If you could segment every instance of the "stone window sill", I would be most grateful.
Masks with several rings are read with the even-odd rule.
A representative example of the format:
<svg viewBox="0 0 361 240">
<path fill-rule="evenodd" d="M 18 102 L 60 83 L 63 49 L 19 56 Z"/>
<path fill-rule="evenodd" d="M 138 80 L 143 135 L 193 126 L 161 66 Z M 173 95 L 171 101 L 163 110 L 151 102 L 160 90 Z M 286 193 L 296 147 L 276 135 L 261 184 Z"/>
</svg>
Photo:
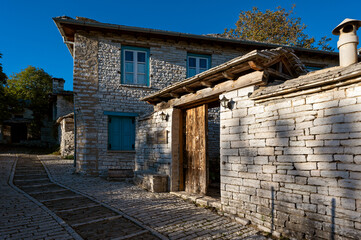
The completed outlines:
<svg viewBox="0 0 361 240">
<path fill-rule="evenodd" d="M 126 150 L 128 151 L 124 150 L 107 150 L 108 153 L 136 153 L 136 151 L 134 150 Z"/>
<path fill-rule="evenodd" d="M 128 84 L 121 84 L 122 87 L 135 88 L 139 88 L 151 90 L 159 90 L 159 89 L 151 87 L 151 86 L 136 85 Z"/>
</svg>

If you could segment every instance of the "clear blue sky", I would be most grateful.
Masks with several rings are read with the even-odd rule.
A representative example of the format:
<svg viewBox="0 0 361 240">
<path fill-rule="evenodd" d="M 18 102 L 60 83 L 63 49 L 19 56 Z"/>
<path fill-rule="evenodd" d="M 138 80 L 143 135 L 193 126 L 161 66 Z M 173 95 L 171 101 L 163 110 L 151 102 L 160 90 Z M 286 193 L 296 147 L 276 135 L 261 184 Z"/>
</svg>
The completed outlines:
<svg viewBox="0 0 361 240">
<path fill-rule="evenodd" d="M 41 68 L 54 77 L 60 77 L 66 80 L 65 88 L 72 91 L 72 82 L 73 60 L 61 37 L 51 17 L 66 15 L 72 17 L 81 16 L 91 18 L 101 22 L 166 30 L 197 34 L 222 33 L 225 28 L 233 27 L 241 10 L 250 10 L 255 5 L 262 10 L 275 8 L 280 6 L 289 10 L 292 4 L 296 4 L 296 16 L 301 18 L 308 27 L 306 33 L 319 39 L 324 35 L 332 36 L 331 31 L 336 26 L 345 18 L 361 19 L 361 0 L 351 0 L 343 2 L 333 0 L 323 1 L 297 0 L 293 1 L 287 0 L 222 0 L 207 0 L 203 1 L 191 0 L 172 1 L 166 0 L 140 0 L 136 1 L 126 0 L 89 0 L 85 1 L 71 0 L 54 1 L 50 0 L 43 1 L 15 0 L 0 0 L 0 53 L 4 54 L 1 60 L 5 73 L 9 76 L 20 71 L 30 65 Z M 336 48 L 337 39 L 333 37 L 332 45 Z M 361 36 L 361 28 L 358 35 Z"/>
</svg>

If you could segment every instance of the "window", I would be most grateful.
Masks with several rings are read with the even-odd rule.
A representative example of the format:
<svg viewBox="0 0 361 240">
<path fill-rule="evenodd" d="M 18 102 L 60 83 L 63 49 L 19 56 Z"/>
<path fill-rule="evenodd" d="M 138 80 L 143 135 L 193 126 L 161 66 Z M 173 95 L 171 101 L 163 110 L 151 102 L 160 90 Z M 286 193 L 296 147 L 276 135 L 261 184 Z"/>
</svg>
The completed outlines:
<svg viewBox="0 0 361 240">
<path fill-rule="evenodd" d="M 135 150 L 135 114 L 129 113 L 122 113 L 104 112 L 108 117 L 108 150 L 112 150 L 131 151 Z M 126 116 L 128 115 L 134 115 L 132 116 Z"/>
<path fill-rule="evenodd" d="M 187 77 L 191 77 L 193 76 L 209 69 L 211 64 L 211 57 L 207 55 L 190 54 L 190 52 L 187 57 Z"/>
<path fill-rule="evenodd" d="M 149 49 L 144 48 L 132 47 L 122 46 L 122 83 L 125 84 L 140 85 L 149 86 Z"/>
</svg>

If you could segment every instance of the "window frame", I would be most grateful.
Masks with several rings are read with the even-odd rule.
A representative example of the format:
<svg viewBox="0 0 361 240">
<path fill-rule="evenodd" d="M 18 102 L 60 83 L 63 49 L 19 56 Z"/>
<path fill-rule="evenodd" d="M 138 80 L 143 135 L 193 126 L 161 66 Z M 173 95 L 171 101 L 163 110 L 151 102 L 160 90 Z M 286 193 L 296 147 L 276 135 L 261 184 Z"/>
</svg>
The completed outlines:
<svg viewBox="0 0 361 240">
<path fill-rule="evenodd" d="M 122 46 L 121 49 L 121 84 L 139 86 L 150 86 L 149 70 L 150 60 L 149 62 L 150 56 L 150 52 L 149 48 L 138 47 L 128 46 Z M 133 61 L 133 68 L 137 69 L 137 64 L 136 64 L 137 54 L 134 54 L 134 53 L 143 52 L 146 54 L 145 59 L 145 84 L 141 84 L 137 83 L 137 78 L 138 72 L 136 71 L 133 72 L 133 82 L 131 83 L 126 83 L 125 81 L 126 73 L 125 69 L 126 65 L 125 56 L 125 51 L 133 51 L 133 57 L 136 56 Z"/>
<path fill-rule="evenodd" d="M 129 152 L 135 152 L 135 144 L 136 128 L 136 117 L 139 115 L 135 113 L 117 112 L 104 111 L 104 115 L 108 116 L 107 117 L 107 151 Z M 115 118 L 122 119 L 127 118 L 132 119 L 130 120 L 134 121 L 134 125 L 132 129 L 131 130 L 131 138 L 134 138 L 129 140 L 131 141 L 130 145 L 134 147 L 128 148 L 123 148 L 122 141 L 123 141 L 122 137 L 124 136 L 124 132 L 119 132 L 119 137 L 120 147 L 115 149 L 112 149 L 111 144 L 111 134 L 112 130 L 110 126 L 110 120 Z"/>
<path fill-rule="evenodd" d="M 199 54 L 191 53 L 187 53 L 187 74 L 187 78 L 192 77 L 200 73 L 202 73 L 198 70 L 200 70 L 200 66 L 199 65 L 200 59 L 206 59 L 207 61 L 207 69 L 203 71 L 202 72 L 209 70 L 211 67 L 211 55 Z M 196 58 L 196 74 L 191 76 L 190 77 L 189 69 L 190 71 L 190 67 L 189 64 L 190 62 L 189 57 Z"/>
</svg>

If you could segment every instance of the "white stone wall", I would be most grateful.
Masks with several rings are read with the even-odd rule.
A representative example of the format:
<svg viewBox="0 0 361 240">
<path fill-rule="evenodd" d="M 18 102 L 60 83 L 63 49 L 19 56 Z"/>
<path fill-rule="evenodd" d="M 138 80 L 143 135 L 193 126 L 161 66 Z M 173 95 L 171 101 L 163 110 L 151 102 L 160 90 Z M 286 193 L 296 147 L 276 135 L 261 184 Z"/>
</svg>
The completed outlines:
<svg viewBox="0 0 361 240">
<path fill-rule="evenodd" d="M 248 98 L 248 93 L 254 91 L 253 86 L 227 93 L 226 97 L 235 101 L 235 108 L 231 110 L 221 108 L 221 190 L 223 210 L 249 219 L 262 230 L 271 231 L 298 238 L 321 239 L 360 239 L 361 233 L 361 85 L 351 85 L 345 87 L 312 94 L 257 104 Z"/>
<path fill-rule="evenodd" d="M 172 152 L 172 117 L 173 109 L 167 109 L 157 112 L 153 113 L 147 117 L 138 121 L 137 129 L 136 142 L 136 150 L 137 152 L 135 162 L 135 170 L 142 172 L 151 172 L 160 174 L 164 174 L 169 176 L 171 174 Z M 163 133 L 167 134 L 167 141 L 166 143 L 158 141 L 156 137 L 157 133 Z M 161 119 L 160 115 L 163 111 L 168 117 L 166 121 Z"/>
<path fill-rule="evenodd" d="M 72 118 L 64 118 L 60 123 L 61 135 L 60 140 L 60 153 L 62 157 L 73 156 L 74 156 L 74 119 Z"/>
</svg>

